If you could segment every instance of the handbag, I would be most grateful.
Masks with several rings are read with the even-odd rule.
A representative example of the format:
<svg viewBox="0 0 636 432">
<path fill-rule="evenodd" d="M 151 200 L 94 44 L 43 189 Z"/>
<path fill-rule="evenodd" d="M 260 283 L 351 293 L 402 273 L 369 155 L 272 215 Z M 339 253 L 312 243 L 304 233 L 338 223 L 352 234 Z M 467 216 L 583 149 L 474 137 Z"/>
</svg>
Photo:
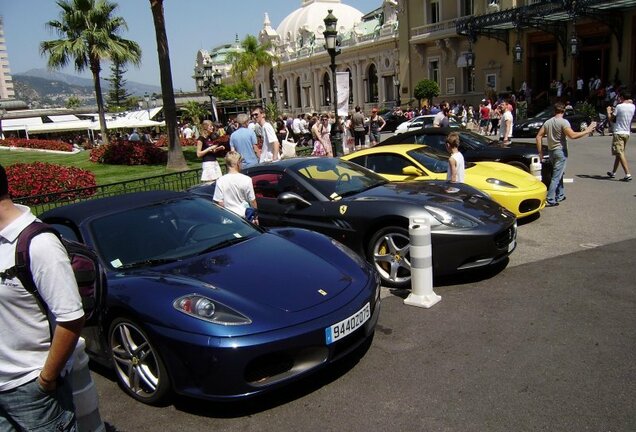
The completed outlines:
<svg viewBox="0 0 636 432">
<path fill-rule="evenodd" d="M 296 143 L 289 140 L 289 132 L 287 132 L 287 134 L 284 140 L 282 140 L 281 144 L 282 150 L 281 155 L 281 159 L 292 158 L 296 157 Z"/>
</svg>

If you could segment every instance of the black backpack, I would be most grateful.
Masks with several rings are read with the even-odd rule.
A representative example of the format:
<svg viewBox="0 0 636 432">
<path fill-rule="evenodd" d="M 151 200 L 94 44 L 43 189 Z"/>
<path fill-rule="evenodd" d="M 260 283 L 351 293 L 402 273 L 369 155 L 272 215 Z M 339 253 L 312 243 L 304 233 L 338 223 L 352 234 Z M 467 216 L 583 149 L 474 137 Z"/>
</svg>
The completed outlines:
<svg viewBox="0 0 636 432">
<path fill-rule="evenodd" d="M 100 280 L 98 259 L 94 252 L 84 245 L 79 243 L 63 239 L 53 227 L 45 223 L 34 221 L 29 225 L 18 235 L 16 247 L 15 265 L 0 273 L 0 277 L 5 278 L 17 277 L 27 291 L 33 294 L 44 313 L 48 315 L 48 308 L 37 289 L 30 268 L 30 259 L 29 248 L 32 239 L 39 234 L 49 232 L 57 236 L 68 253 L 82 301 L 86 322 L 92 317 L 95 311 L 100 290 Z"/>
</svg>

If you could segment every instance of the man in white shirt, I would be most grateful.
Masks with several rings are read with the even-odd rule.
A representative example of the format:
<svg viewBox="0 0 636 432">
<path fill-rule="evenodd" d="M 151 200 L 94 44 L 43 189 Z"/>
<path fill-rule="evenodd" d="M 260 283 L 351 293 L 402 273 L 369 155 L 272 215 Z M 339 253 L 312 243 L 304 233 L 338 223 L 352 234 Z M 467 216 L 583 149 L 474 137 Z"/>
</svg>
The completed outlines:
<svg viewBox="0 0 636 432">
<path fill-rule="evenodd" d="M 181 132 L 182 132 L 182 138 L 186 139 L 190 139 L 192 138 L 194 133 L 189 124 L 187 123 L 186 123 L 183 128 Z"/>
<path fill-rule="evenodd" d="M 14 204 L 9 196 L 7 173 L 0 165 L 0 293 L 0 431 L 22 430 L 61 431 L 76 431 L 76 418 L 70 381 L 63 376 L 67 361 L 73 353 L 84 323 L 84 313 L 75 278 L 65 248 L 54 234 L 46 232 L 35 235 L 29 245 L 30 268 L 37 290 L 48 313 L 44 312 L 34 294 L 28 291 L 14 272 L 17 241 L 20 233 L 36 219 L 28 207 Z"/>
<path fill-rule="evenodd" d="M 626 92 L 618 99 L 622 100 L 613 112 L 611 106 L 607 106 L 607 111 L 608 117 L 615 122 L 613 131 L 612 148 L 612 153 L 615 157 L 613 170 L 607 172 L 608 177 L 615 178 L 619 163 L 625 172 L 625 177 L 621 180 L 627 182 L 632 181 L 632 176 L 629 169 L 625 154 L 626 147 L 631 133 L 631 125 L 635 112 L 635 106 L 630 94 Z"/>
<path fill-rule="evenodd" d="M 255 194 L 251 177 L 240 173 L 241 155 L 235 151 L 231 151 L 226 154 L 225 161 L 228 169 L 228 173 L 219 178 L 216 183 L 213 199 L 218 204 L 227 209 L 242 217 L 246 218 L 246 210 L 248 207 L 257 208 Z M 258 221 L 252 220 L 256 223 Z"/>
<path fill-rule="evenodd" d="M 252 112 L 252 117 L 261 128 L 261 136 L 263 140 L 259 163 L 275 161 L 279 159 L 280 155 L 280 145 L 273 127 L 270 123 L 266 121 L 265 115 L 263 109 L 260 107 L 256 107 Z"/>
<path fill-rule="evenodd" d="M 509 144 L 512 136 L 513 122 L 512 110 L 512 106 L 508 100 L 504 100 L 501 104 L 501 108 L 503 109 L 503 112 L 500 124 L 500 140 L 505 144 Z"/>
</svg>

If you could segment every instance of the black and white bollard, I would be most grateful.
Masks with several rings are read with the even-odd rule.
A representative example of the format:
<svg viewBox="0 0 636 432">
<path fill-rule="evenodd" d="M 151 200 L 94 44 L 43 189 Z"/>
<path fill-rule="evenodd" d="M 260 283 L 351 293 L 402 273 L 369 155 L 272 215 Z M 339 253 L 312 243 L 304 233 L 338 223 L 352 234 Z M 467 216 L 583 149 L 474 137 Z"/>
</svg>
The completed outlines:
<svg viewBox="0 0 636 432">
<path fill-rule="evenodd" d="M 432 246 L 431 241 L 431 232 L 430 223 L 424 219 L 417 219 L 411 218 L 409 226 L 410 245 L 411 283 L 411 292 L 408 297 L 404 300 L 405 304 L 419 307 L 430 308 L 441 300 L 441 296 L 437 295 L 433 290 Z"/>
</svg>

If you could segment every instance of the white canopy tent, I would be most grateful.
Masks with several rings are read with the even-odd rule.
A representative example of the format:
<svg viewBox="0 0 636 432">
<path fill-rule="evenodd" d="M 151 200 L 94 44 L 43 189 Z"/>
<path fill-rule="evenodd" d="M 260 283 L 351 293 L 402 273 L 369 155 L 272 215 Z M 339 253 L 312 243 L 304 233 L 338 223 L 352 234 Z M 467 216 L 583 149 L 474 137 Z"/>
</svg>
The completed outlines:
<svg viewBox="0 0 636 432">
<path fill-rule="evenodd" d="M 92 138 L 93 132 L 101 130 L 98 118 L 98 114 L 88 114 L 93 119 L 80 119 L 74 115 L 62 115 L 48 116 L 49 122 L 44 122 L 42 117 L 34 117 L 18 119 L 10 119 L 2 121 L 2 128 L 4 132 L 19 131 L 24 131 L 27 138 L 32 134 L 43 134 L 60 132 L 81 131 L 86 131 L 88 135 Z M 117 114 L 107 114 L 106 118 L 108 130 L 119 129 L 135 129 L 159 127 L 165 126 L 165 122 L 159 122 L 151 119 L 161 111 L 162 107 L 157 107 L 147 110 L 141 110 Z"/>
</svg>

